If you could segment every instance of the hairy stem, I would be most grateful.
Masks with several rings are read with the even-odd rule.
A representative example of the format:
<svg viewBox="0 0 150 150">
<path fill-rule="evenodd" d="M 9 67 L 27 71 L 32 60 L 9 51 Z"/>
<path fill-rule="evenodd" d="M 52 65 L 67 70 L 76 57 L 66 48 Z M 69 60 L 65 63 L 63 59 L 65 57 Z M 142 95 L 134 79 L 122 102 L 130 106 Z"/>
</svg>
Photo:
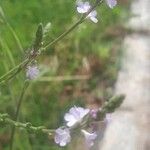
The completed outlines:
<svg viewBox="0 0 150 150">
<path fill-rule="evenodd" d="M 24 123 L 10 119 L 8 114 L 1 114 L 0 112 L 0 122 L 7 125 L 12 125 L 10 126 L 21 128 L 26 130 L 30 132 L 37 133 L 44 133 L 50 135 L 54 135 L 52 134 L 56 131 L 53 129 L 47 129 L 46 127 L 42 126 L 33 126 L 30 122 Z"/>
<path fill-rule="evenodd" d="M 5 74 L 0 77 L 0 84 L 4 82 L 3 81 L 6 79 L 7 81 L 7 77 L 9 79 L 11 77 L 15 74 L 17 73 L 15 72 L 19 73 L 24 66 L 26 65 L 24 64 L 27 64 L 29 60 L 27 59 L 25 60 L 15 67 L 13 68 Z"/>
</svg>

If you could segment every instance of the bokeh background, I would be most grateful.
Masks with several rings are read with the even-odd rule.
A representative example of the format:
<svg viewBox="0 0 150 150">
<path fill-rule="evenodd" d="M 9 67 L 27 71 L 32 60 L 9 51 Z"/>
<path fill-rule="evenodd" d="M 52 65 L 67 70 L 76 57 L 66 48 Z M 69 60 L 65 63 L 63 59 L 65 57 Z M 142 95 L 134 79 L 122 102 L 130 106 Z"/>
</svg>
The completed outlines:
<svg viewBox="0 0 150 150">
<path fill-rule="evenodd" d="M 123 22 L 127 19 L 128 13 L 128 6 L 127 1 L 119 1 L 118 5 L 114 10 L 110 9 L 104 4 L 97 8 L 99 22 L 95 24 L 88 20 L 83 23 L 61 41 L 48 49 L 38 57 L 37 62 L 41 72 L 41 76 L 36 81 L 31 83 L 25 95 L 19 117 L 19 121 L 26 122 L 28 121 L 37 126 L 42 125 L 46 126 L 48 128 L 56 128 L 63 124 L 63 115 L 70 107 L 76 105 L 80 106 L 95 107 L 99 106 L 110 97 L 113 95 L 113 88 L 117 75 L 118 70 L 120 66 L 121 44 L 122 39 L 125 34 L 123 26 Z M 47 41 L 51 41 L 70 27 L 80 16 L 76 10 L 75 0 L 4 0 L 0 0 L 0 76 L 7 72 L 25 59 L 31 45 L 34 40 L 35 34 L 38 24 L 42 22 L 45 26 L 48 22 L 52 23 Z M 6 85 L 0 85 L 0 112 L 7 113 L 13 118 L 23 83 L 26 78 L 24 69 L 24 71 Z M 23 130 L 16 130 L 14 146 L 14 150 L 56 150 L 61 149 L 55 145 L 53 139 L 47 137 L 47 135 L 41 134 L 30 134 Z M 9 143 L 11 128 L 7 126 L 0 125 L 0 150 L 5 150 L 9 149 Z M 5 22 L 1 16 L 3 12 L 5 16 Z M 77 75 L 79 79 L 75 79 Z"/>
</svg>

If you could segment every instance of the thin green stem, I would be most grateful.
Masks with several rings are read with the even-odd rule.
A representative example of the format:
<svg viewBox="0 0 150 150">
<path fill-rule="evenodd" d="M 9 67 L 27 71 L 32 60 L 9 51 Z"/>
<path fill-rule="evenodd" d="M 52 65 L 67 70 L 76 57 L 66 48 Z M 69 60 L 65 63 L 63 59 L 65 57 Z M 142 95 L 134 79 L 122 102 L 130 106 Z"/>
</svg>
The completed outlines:
<svg viewBox="0 0 150 150">
<path fill-rule="evenodd" d="M 57 38 L 51 42 L 47 44 L 44 48 L 45 49 L 46 49 L 53 45 L 62 39 L 69 33 L 73 30 L 80 24 L 82 23 L 83 19 L 83 17 L 79 20 L 72 26 L 66 31 Z"/>
<path fill-rule="evenodd" d="M 25 81 L 22 89 L 21 94 L 18 101 L 17 108 L 14 119 L 14 121 L 17 121 L 18 119 L 21 106 L 23 99 L 24 93 L 25 95 L 26 90 L 29 85 L 29 82 L 27 81 Z M 14 149 L 13 148 L 14 137 L 15 133 L 15 128 L 16 130 L 15 126 L 13 126 L 10 139 L 10 150 Z"/>
<path fill-rule="evenodd" d="M 50 135 L 53 135 L 55 131 L 54 129 L 47 129 L 46 127 L 42 126 L 33 126 L 30 122 L 24 123 L 10 119 L 9 115 L 7 114 L 1 114 L 0 112 L 0 122 L 4 124 L 19 128 L 24 129 L 30 132 L 37 133 L 42 133 Z"/>
<path fill-rule="evenodd" d="M 15 67 L 13 68 L 5 74 L 0 77 L 0 85 L 2 81 L 3 81 L 8 77 L 12 76 L 14 73 L 14 72 L 18 71 L 17 72 L 21 71 L 21 67 L 22 69 L 25 65 L 26 64 L 28 63 L 29 59 L 25 59 L 25 60 Z"/>
</svg>

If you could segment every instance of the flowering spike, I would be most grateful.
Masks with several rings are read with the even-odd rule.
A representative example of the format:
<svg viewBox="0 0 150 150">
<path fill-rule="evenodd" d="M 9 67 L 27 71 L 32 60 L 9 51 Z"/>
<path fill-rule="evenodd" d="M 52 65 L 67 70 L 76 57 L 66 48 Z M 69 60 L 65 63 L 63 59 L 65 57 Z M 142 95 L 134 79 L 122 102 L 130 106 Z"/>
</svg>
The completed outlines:
<svg viewBox="0 0 150 150">
<path fill-rule="evenodd" d="M 33 47 L 34 51 L 40 50 L 38 49 L 41 47 L 43 38 L 43 27 L 42 23 L 40 23 L 37 29 L 36 34 L 35 43 L 34 41 Z"/>
<path fill-rule="evenodd" d="M 103 109 L 104 109 L 106 113 L 111 113 L 115 111 L 119 106 L 120 108 L 120 106 L 122 103 L 125 97 L 125 95 L 120 95 L 112 97 L 109 101 L 104 104 Z"/>
</svg>

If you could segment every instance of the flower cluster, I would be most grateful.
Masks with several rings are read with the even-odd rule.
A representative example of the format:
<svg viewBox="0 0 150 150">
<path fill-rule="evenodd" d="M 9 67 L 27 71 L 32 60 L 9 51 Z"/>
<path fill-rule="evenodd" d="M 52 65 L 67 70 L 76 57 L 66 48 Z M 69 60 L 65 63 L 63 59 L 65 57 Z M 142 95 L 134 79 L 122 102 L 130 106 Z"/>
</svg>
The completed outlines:
<svg viewBox="0 0 150 150">
<path fill-rule="evenodd" d="M 71 108 L 68 113 L 65 114 L 64 119 L 66 122 L 66 127 L 62 127 L 58 128 L 55 132 L 55 142 L 61 146 L 66 146 L 71 140 L 71 131 L 73 128 L 75 126 L 81 123 L 82 123 L 82 122 L 84 118 L 85 117 L 89 114 L 90 110 L 89 109 L 85 109 L 81 107 L 77 107 L 75 106 Z M 85 142 L 88 143 L 88 146 L 92 146 L 94 143 L 93 141 L 95 140 L 97 136 L 96 133 L 90 133 L 83 129 L 81 130 L 81 134 L 82 132 L 85 138 Z"/>
<path fill-rule="evenodd" d="M 68 113 L 65 114 L 64 119 L 66 123 L 66 125 L 57 129 L 55 132 L 55 137 L 54 139 L 56 144 L 60 145 L 61 146 L 66 146 L 71 141 L 71 137 L 72 131 L 76 128 L 81 128 L 81 132 L 84 136 L 86 145 L 90 148 L 94 143 L 95 138 L 96 140 L 97 135 L 95 131 L 91 132 L 86 131 L 86 128 L 85 130 L 83 126 L 82 128 L 82 124 L 86 119 L 89 120 L 95 119 L 97 118 L 97 114 L 99 110 L 98 109 L 94 110 L 86 109 L 81 107 L 77 107 L 75 106 L 71 108 Z M 104 120 L 106 122 L 107 122 L 107 118 L 106 117 L 106 121 Z"/>
<path fill-rule="evenodd" d="M 77 1 L 77 9 L 78 13 L 84 14 L 89 12 L 92 7 L 91 6 L 89 2 L 87 2 Z M 92 10 L 87 16 L 87 18 L 88 18 L 95 23 L 99 22 L 98 21 L 97 17 L 96 19 L 97 13 L 97 11 L 96 10 Z M 115 7 L 117 5 L 117 1 L 115 0 L 106 0 L 106 4 L 111 8 Z"/>
</svg>

